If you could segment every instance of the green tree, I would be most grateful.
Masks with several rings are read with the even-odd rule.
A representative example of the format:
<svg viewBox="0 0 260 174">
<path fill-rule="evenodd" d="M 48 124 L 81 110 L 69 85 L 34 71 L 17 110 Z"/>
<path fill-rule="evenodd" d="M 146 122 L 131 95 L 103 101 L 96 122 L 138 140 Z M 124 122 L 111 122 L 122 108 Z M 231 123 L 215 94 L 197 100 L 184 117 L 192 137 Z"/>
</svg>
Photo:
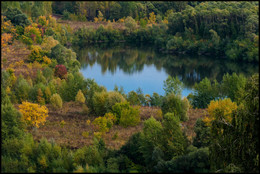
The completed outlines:
<svg viewBox="0 0 260 174">
<path fill-rule="evenodd" d="M 128 16 L 125 20 L 125 25 L 131 32 L 135 30 L 137 28 L 137 24 L 134 19 L 130 16 Z"/>
<path fill-rule="evenodd" d="M 167 76 L 169 77 L 164 81 L 164 86 L 165 94 L 167 95 L 173 93 L 176 95 L 181 95 L 181 93 L 183 89 L 184 85 L 183 84 L 176 75 L 176 77 Z"/>
<path fill-rule="evenodd" d="M 171 93 L 163 98 L 162 103 L 161 109 L 162 109 L 163 114 L 165 114 L 169 112 L 172 113 L 174 113 L 175 117 L 177 117 L 182 121 L 187 121 L 188 119 L 187 112 L 189 108 L 189 106 L 185 100 L 185 99 L 182 100 L 180 96 L 176 96 L 175 94 Z"/>
<path fill-rule="evenodd" d="M 62 108 L 63 103 L 61 98 L 59 94 L 56 93 L 52 95 L 50 99 L 50 102 L 51 104 L 55 109 Z"/>
</svg>

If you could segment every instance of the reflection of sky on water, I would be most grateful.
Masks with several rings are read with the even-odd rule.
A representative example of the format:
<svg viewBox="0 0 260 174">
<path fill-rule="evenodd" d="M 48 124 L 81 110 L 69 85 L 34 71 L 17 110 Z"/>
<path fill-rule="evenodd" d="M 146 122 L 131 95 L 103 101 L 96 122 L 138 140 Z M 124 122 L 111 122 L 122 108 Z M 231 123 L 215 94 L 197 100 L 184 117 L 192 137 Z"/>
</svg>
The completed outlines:
<svg viewBox="0 0 260 174">
<path fill-rule="evenodd" d="M 164 70 L 164 69 L 159 70 L 158 71 L 154 65 L 144 65 L 143 71 L 139 72 L 135 72 L 131 74 L 123 72 L 123 70 L 119 69 L 119 67 L 116 68 L 116 72 L 114 73 L 109 72 L 111 71 L 105 71 L 107 72 L 103 73 L 102 74 L 101 65 L 96 62 L 92 67 L 90 66 L 85 67 L 87 68 L 83 68 L 79 71 L 81 71 L 85 78 L 89 78 L 94 79 L 100 85 L 102 85 L 106 87 L 108 91 L 114 89 L 115 85 L 119 86 L 118 87 L 122 86 L 125 92 L 127 93 L 133 90 L 135 91 L 140 87 L 142 90 L 144 94 L 148 94 L 152 95 L 154 91 L 155 92 L 161 95 L 164 95 L 163 85 L 163 81 L 167 80 L 168 75 Z M 190 92 L 191 94 L 191 89 L 185 88 L 182 93 L 182 96 L 187 96 Z"/>
</svg>

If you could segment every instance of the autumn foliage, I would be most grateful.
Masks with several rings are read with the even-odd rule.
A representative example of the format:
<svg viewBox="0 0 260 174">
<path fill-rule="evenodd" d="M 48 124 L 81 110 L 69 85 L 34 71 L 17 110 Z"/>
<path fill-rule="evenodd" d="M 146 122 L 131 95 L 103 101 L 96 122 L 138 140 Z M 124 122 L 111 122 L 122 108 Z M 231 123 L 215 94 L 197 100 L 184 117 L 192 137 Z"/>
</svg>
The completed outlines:
<svg viewBox="0 0 260 174">
<path fill-rule="evenodd" d="M 230 98 L 225 98 L 227 99 L 219 100 L 215 100 L 217 101 L 212 100 L 209 105 L 207 111 L 208 109 L 209 116 L 204 118 L 204 122 L 209 126 L 213 120 L 218 120 L 220 119 L 227 123 L 231 123 L 232 119 L 232 117 L 231 115 L 233 111 L 237 110 L 237 105 L 234 101 L 233 103 Z"/>
<path fill-rule="evenodd" d="M 46 106 L 41 106 L 37 104 L 31 103 L 26 101 L 21 103 L 23 104 L 19 105 L 20 112 L 22 113 L 22 117 L 25 122 L 28 126 L 36 126 L 38 129 L 39 125 L 40 124 L 44 124 L 45 120 L 46 122 L 46 117 L 48 117 L 48 110 Z"/>
<path fill-rule="evenodd" d="M 62 79 L 65 78 L 66 73 L 67 75 L 67 70 L 65 66 L 63 65 L 56 65 L 55 68 L 55 73 L 54 71 L 55 76 L 56 76 Z"/>
</svg>

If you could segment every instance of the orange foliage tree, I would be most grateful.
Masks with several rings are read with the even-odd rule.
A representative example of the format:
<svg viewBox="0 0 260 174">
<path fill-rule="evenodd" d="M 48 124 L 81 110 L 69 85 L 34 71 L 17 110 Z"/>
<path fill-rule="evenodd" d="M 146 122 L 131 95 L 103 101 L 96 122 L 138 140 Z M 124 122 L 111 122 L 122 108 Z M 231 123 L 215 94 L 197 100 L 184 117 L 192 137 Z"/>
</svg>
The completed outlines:
<svg viewBox="0 0 260 174">
<path fill-rule="evenodd" d="M 48 117 L 48 108 L 45 106 L 41 106 L 37 104 L 31 103 L 26 101 L 21 103 L 23 104 L 19 105 L 19 109 L 22 114 L 22 118 L 25 123 L 29 126 L 36 127 L 38 128 L 39 126 L 39 124 L 44 124 L 45 120 L 46 122 L 46 117 Z"/>
</svg>

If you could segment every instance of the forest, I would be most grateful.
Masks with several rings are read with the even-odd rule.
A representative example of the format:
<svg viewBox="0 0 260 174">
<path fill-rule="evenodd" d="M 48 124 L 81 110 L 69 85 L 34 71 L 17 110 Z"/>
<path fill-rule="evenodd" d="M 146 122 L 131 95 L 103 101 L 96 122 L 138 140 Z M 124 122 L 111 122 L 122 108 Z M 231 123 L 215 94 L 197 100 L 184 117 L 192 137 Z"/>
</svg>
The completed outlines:
<svg viewBox="0 0 260 174">
<path fill-rule="evenodd" d="M 259 173 L 259 73 L 255 73 L 248 64 L 259 64 L 259 1 L 100 1 L 1 1 L 1 172 L 6 173 L 43 173 L 151 173 L 180 173 L 184 172 L 205 173 Z M 164 67 L 170 76 L 164 81 L 164 96 L 155 92 L 151 95 L 143 93 L 142 88 L 128 92 L 117 86 L 112 91 L 99 84 L 93 79 L 84 77 L 79 70 L 86 65 L 81 61 L 86 58 L 91 65 L 97 61 L 102 64 L 103 70 L 115 70 L 118 65 L 126 72 L 131 73 L 133 68 L 141 71 L 145 57 L 136 61 L 138 66 L 133 67 L 133 58 L 138 53 L 127 48 L 129 58 L 122 59 L 110 55 L 120 54 L 120 50 L 111 49 L 111 54 L 106 56 L 113 60 L 96 58 L 96 52 L 100 52 L 101 58 L 103 48 L 97 44 L 101 43 L 113 44 L 126 43 L 135 45 L 146 44 L 156 52 L 164 53 L 163 57 L 148 55 L 150 63 L 156 63 L 163 59 L 163 64 L 157 64 L 158 68 Z M 188 64 L 188 70 L 193 68 L 193 64 L 189 65 L 189 60 L 182 55 L 202 55 L 207 58 L 195 62 L 197 70 L 206 74 L 205 63 L 207 59 L 215 59 L 220 62 L 226 60 L 233 62 L 231 70 L 238 69 L 235 63 L 242 63 L 249 74 L 227 73 L 222 76 L 221 71 L 217 66 L 225 66 L 225 64 L 213 64 L 206 67 L 211 70 L 211 78 L 202 77 L 200 81 L 195 80 L 195 84 L 189 84 L 193 91 L 186 97 L 181 96 L 185 79 L 180 80 L 176 74 L 187 69 L 182 66 Z M 98 49 L 92 57 L 87 56 L 94 46 Z M 169 55 L 179 57 L 175 63 Z M 86 46 L 89 50 L 85 51 Z"/>
</svg>

